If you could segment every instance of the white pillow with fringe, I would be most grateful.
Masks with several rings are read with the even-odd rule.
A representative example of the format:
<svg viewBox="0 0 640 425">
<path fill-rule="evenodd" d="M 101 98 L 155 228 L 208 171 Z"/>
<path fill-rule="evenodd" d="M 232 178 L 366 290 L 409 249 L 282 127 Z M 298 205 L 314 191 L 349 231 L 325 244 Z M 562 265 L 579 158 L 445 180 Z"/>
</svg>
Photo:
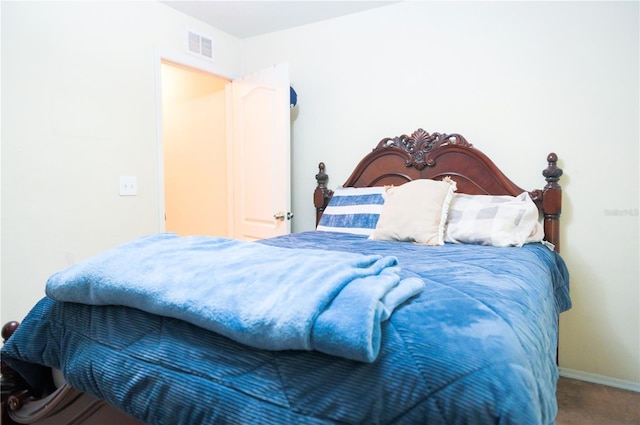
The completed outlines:
<svg viewBox="0 0 640 425">
<path fill-rule="evenodd" d="M 369 239 L 378 240 L 401 241 L 408 241 L 426 245 L 443 245 L 445 227 L 449 206 L 457 185 L 450 177 L 446 177 L 441 181 L 426 179 L 420 179 L 411 181 L 399 186 L 392 186 L 387 189 L 385 202 L 375 229 Z"/>
</svg>

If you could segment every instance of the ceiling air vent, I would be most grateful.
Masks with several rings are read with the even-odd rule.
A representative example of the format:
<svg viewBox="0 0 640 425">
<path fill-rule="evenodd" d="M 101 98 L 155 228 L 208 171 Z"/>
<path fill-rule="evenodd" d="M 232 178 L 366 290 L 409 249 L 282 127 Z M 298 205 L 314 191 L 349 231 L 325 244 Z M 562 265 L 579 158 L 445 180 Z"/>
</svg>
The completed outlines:
<svg viewBox="0 0 640 425">
<path fill-rule="evenodd" d="M 213 43 L 212 38 L 189 30 L 187 33 L 187 50 L 191 53 L 209 60 L 214 60 L 213 49 Z"/>
</svg>

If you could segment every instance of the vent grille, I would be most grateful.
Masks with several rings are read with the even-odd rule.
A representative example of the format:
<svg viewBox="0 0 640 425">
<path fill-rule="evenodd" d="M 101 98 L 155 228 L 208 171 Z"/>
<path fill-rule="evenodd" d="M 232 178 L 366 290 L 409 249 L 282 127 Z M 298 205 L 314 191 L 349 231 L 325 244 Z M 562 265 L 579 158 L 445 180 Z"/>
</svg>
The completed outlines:
<svg viewBox="0 0 640 425">
<path fill-rule="evenodd" d="M 191 53 L 203 58 L 210 60 L 214 60 L 213 43 L 212 38 L 189 30 L 187 33 L 187 50 Z"/>
</svg>

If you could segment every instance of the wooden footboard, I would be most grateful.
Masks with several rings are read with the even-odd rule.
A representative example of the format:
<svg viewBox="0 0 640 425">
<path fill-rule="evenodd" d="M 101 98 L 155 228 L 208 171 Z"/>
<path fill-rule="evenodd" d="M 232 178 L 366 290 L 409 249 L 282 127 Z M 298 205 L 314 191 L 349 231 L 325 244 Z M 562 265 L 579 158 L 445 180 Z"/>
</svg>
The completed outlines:
<svg viewBox="0 0 640 425">
<path fill-rule="evenodd" d="M 4 362 L 0 360 L 0 382 L 1 394 L 0 398 L 1 404 L 1 423 L 11 425 L 16 424 L 9 416 L 9 403 L 15 403 L 27 394 L 30 390 L 25 381 Z M 20 324 L 17 322 L 13 321 L 6 324 L 2 327 L 1 336 L 5 342 L 15 331 Z"/>
<path fill-rule="evenodd" d="M 103 401 L 73 388 L 66 383 L 56 388 L 36 389 L 31 387 L 3 361 L 2 364 L 2 425 L 24 424 L 45 425 L 63 425 L 67 424 L 82 425 L 103 425 L 107 424 L 128 425 L 144 425 L 142 422 L 126 414 Z M 18 327 L 19 322 L 9 322 L 2 327 L 2 338 L 6 341 Z"/>
</svg>

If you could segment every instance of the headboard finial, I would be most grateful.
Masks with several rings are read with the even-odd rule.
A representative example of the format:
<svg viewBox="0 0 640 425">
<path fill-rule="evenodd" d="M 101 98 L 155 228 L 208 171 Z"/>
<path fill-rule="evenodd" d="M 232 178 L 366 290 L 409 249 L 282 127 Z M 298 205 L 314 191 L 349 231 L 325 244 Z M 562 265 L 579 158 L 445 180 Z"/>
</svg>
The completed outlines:
<svg viewBox="0 0 640 425">
<path fill-rule="evenodd" d="M 318 166 L 319 170 L 318 174 L 316 174 L 315 178 L 316 178 L 318 185 L 318 187 L 322 188 L 326 188 L 329 176 L 325 173 L 325 166 L 324 162 L 320 162 Z"/>
<path fill-rule="evenodd" d="M 557 166 L 557 161 L 558 159 L 556 154 L 552 152 L 547 156 L 548 166 L 542 173 L 546 180 L 548 184 L 544 188 L 559 188 L 558 182 L 563 173 L 563 170 Z"/>
<path fill-rule="evenodd" d="M 314 204 L 316 208 L 316 227 L 319 222 L 321 216 L 329 201 L 333 194 L 333 191 L 327 188 L 327 184 L 329 177 L 325 172 L 325 165 L 323 161 L 318 164 L 319 172 L 315 176 L 317 182 L 317 186 L 314 192 Z"/>
<path fill-rule="evenodd" d="M 544 214 L 544 229 L 546 240 L 554 244 L 556 252 L 560 252 L 560 239 L 559 222 L 562 206 L 562 188 L 558 182 L 564 171 L 556 165 L 558 158 L 556 154 L 552 152 L 547 157 L 548 164 L 547 168 L 541 171 L 547 183 L 543 191 L 542 209 Z"/>
</svg>

